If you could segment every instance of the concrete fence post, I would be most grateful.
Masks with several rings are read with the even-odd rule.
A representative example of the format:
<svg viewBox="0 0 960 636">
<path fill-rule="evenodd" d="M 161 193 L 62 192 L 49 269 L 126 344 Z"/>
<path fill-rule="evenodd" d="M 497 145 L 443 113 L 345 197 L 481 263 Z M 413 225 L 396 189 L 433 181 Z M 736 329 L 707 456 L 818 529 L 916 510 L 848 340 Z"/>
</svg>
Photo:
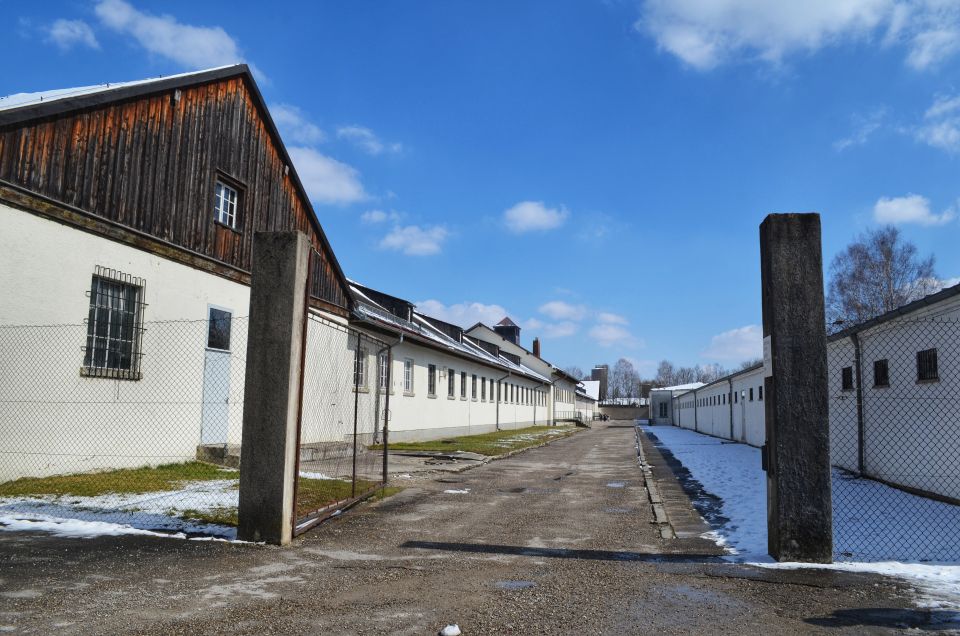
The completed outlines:
<svg viewBox="0 0 960 636">
<path fill-rule="evenodd" d="M 832 518 L 825 321 L 820 218 L 818 214 L 771 214 L 760 225 L 761 255 L 766 441 L 764 448 L 764 462 L 767 473 L 768 547 L 771 556 L 778 560 L 826 563 L 832 561 Z"/>
<path fill-rule="evenodd" d="M 306 236 L 298 232 L 263 232 L 254 235 L 248 342 L 246 365 L 238 520 L 238 539 L 283 545 L 289 543 L 293 535 L 294 485 L 298 441 L 297 437 L 301 367 L 301 347 L 305 335 L 306 287 L 310 245 Z"/>
</svg>

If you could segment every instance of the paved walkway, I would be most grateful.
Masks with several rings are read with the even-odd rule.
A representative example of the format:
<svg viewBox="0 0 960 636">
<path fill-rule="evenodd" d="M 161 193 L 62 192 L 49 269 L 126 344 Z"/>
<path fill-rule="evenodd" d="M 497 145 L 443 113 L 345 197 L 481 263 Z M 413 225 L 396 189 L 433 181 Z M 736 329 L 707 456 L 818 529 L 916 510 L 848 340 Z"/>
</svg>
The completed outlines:
<svg viewBox="0 0 960 636">
<path fill-rule="evenodd" d="M 0 533 L 0 628 L 29 633 L 255 634 L 268 633 L 434 634 L 447 623 L 459 623 L 465 634 L 801 633 L 835 631 L 889 633 L 881 624 L 922 622 L 900 585 L 877 577 L 827 572 L 771 572 L 686 554 L 700 539 L 661 539 L 637 462 L 634 429 L 628 422 L 612 422 L 563 440 L 462 473 L 412 478 L 406 491 L 381 503 L 364 506 L 304 536 L 291 549 L 134 536 L 68 540 L 33 534 Z"/>
</svg>

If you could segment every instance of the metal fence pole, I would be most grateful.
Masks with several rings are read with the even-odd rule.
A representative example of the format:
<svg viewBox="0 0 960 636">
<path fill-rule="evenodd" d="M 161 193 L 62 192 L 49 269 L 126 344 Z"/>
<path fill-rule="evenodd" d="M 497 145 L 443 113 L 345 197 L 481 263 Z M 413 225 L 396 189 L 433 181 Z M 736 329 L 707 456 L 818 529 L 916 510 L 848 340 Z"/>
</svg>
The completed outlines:
<svg viewBox="0 0 960 636">
<path fill-rule="evenodd" d="M 387 350 L 387 366 L 386 389 L 385 403 L 382 432 L 383 454 L 382 479 L 385 485 L 388 481 L 388 427 L 389 415 L 390 393 L 392 385 L 392 347 Z"/>
<path fill-rule="evenodd" d="M 352 481 L 351 496 L 356 497 L 357 469 L 358 439 L 358 417 L 359 401 L 360 371 L 362 362 L 361 355 L 361 342 L 362 334 L 358 332 L 354 366 L 354 403 L 353 426 L 353 442 L 352 465 Z"/>
</svg>

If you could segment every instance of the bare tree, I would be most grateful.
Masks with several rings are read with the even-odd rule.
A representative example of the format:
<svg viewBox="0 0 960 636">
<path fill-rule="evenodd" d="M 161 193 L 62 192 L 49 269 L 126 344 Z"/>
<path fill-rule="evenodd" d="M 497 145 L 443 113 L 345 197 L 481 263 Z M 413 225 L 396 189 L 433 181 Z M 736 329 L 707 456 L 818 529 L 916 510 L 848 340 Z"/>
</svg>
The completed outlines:
<svg viewBox="0 0 960 636">
<path fill-rule="evenodd" d="M 710 383 L 728 374 L 727 370 L 719 364 L 715 363 L 702 366 L 698 364 L 694 369 L 694 382 Z"/>
<path fill-rule="evenodd" d="M 828 329 L 834 331 L 863 322 L 939 290 L 940 284 L 934 270 L 935 257 L 919 258 L 916 246 L 902 238 L 898 229 L 891 226 L 865 232 L 833 258 L 830 268 L 830 283 L 826 301 Z"/>
<path fill-rule="evenodd" d="M 575 365 L 567 367 L 562 370 L 569 375 L 579 380 L 589 379 L 584 373 L 580 367 Z"/>
<path fill-rule="evenodd" d="M 763 364 L 763 358 L 755 358 L 757 359 L 746 360 L 740 364 L 738 370 L 745 370 L 750 368 L 756 366 Z"/>
<path fill-rule="evenodd" d="M 696 369 L 692 367 L 680 367 L 674 372 L 673 379 L 673 384 L 678 385 L 691 383 L 696 381 L 697 373 Z"/>
<path fill-rule="evenodd" d="M 640 378 L 633 365 L 628 359 L 621 358 L 613 367 L 609 381 L 610 390 L 613 398 L 638 398 Z"/>
<path fill-rule="evenodd" d="M 674 375 L 675 373 L 673 364 L 667 360 L 663 360 L 659 363 L 657 375 L 654 381 L 659 386 L 670 386 L 676 383 Z"/>
</svg>

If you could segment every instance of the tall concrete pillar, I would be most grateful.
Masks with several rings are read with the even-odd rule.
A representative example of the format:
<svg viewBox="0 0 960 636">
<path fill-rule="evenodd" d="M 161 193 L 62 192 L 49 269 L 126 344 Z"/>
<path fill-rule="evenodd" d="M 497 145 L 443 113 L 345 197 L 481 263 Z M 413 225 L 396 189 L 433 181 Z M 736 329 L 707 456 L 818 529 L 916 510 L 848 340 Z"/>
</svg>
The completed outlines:
<svg viewBox="0 0 960 636">
<path fill-rule="evenodd" d="M 306 236 L 298 232 L 265 232 L 254 235 L 252 280 L 251 285 L 240 476 L 238 539 L 283 545 L 289 543 L 293 534 L 294 494 L 301 367 L 301 348 L 305 333 L 306 289 L 310 245 Z"/>
<path fill-rule="evenodd" d="M 832 561 L 832 518 L 825 320 L 820 218 L 818 214 L 771 214 L 760 225 L 764 352 L 766 443 L 764 449 L 767 474 L 768 552 L 777 560 L 826 563 Z"/>
</svg>

